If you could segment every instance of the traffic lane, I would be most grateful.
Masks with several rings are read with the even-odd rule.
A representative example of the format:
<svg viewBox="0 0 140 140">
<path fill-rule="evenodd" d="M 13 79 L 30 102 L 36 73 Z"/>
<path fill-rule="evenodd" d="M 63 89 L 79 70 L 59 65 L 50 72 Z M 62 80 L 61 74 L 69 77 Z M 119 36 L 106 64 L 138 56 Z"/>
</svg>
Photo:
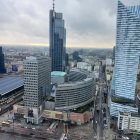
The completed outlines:
<svg viewBox="0 0 140 140">
<path fill-rule="evenodd" d="M 56 133 L 55 134 L 59 139 L 60 134 L 61 135 L 63 131 L 63 129 L 59 129 L 59 127 L 56 132 L 54 129 L 54 131 L 50 133 L 46 131 L 48 130 L 44 128 L 45 127 L 37 129 L 27 128 L 23 128 L 19 126 L 12 126 L 10 127 L 6 128 L 8 127 L 2 127 L 2 130 L 5 130 L 7 132 L 17 133 L 23 135 L 29 136 L 34 135 L 32 136 L 39 137 L 37 136 L 44 138 L 48 136 L 53 138 L 54 136 L 53 137 L 54 134 L 52 133 Z"/>
<path fill-rule="evenodd" d="M 0 135 L 2 139 L 3 140 L 41 140 L 39 139 L 30 138 L 26 137 L 20 136 L 8 134 L 4 133 L 0 133 Z"/>
<path fill-rule="evenodd" d="M 100 88 L 100 95 L 99 93 L 100 97 L 99 95 L 100 101 L 99 103 L 100 105 L 99 118 L 99 122 L 98 123 L 100 128 L 99 131 L 100 129 L 99 136 L 102 137 L 103 137 L 103 128 L 102 115 L 102 85 Z"/>
</svg>

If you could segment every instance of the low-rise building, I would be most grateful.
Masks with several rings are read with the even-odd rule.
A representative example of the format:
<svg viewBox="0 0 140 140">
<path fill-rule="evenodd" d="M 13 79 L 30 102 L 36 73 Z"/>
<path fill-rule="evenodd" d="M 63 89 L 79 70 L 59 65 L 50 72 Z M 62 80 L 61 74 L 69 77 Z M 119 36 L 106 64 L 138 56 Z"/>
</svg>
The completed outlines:
<svg viewBox="0 0 140 140">
<path fill-rule="evenodd" d="M 109 66 L 107 65 L 111 66 L 113 63 L 111 58 L 106 58 L 106 66 Z"/>
<path fill-rule="evenodd" d="M 135 132 L 133 131 L 138 132 L 140 132 L 140 115 L 132 113 L 119 112 L 118 119 L 118 124 L 117 122 L 118 130 L 120 130 L 130 132 Z"/>
<path fill-rule="evenodd" d="M 113 71 L 114 67 L 110 65 L 106 65 L 105 72 L 106 80 L 109 81 L 112 79 Z"/>
<path fill-rule="evenodd" d="M 51 80 L 52 84 L 63 84 L 66 80 L 66 75 L 68 75 L 64 72 L 57 71 L 53 71 L 52 73 L 51 71 Z"/>
<path fill-rule="evenodd" d="M 82 69 L 89 71 L 92 71 L 93 70 L 93 66 L 89 63 L 85 62 L 78 62 L 77 64 L 77 68 Z"/>
</svg>

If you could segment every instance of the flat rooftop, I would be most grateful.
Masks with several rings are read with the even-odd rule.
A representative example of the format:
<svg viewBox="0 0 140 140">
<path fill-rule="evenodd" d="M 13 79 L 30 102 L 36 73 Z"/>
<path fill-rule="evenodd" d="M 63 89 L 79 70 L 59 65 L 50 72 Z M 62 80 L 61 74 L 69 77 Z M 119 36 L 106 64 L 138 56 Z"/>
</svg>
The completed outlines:
<svg viewBox="0 0 140 140">
<path fill-rule="evenodd" d="M 51 71 L 51 77 L 64 77 L 66 74 L 66 72 L 57 71 L 53 71 L 52 73 Z"/>
<path fill-rule="evenodd" d="M 140 117 L 140 115 L 135 113 L 122 112 L 120 112 L 120 115 L 123 115 L 128 116 L 129 115 L 133 117 Z"/>
<path fill-rule="evenodd" d="M 7 76 L 0 78 L 0 95 L 2 95 L 2 96 L 18 88 L 23 86 L 24 84 L 23 76 L 19 75 L 21 76 L 17 75 L 13 75 L 15 76 Z"/>
</svg>

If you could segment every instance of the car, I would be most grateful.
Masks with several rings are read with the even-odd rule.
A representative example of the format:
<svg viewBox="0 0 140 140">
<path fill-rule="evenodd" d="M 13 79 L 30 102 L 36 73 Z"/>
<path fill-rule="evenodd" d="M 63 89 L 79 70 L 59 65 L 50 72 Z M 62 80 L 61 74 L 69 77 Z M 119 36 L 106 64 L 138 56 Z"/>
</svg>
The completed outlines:
<svg viewBox="0 0 140 140">
<path fill-rule="evenodd" d="M 103 116 L 106 117 L 106 113 L 104 113 Z"/>
<path fill-rule="evenodd" d="M 106 112 L 106 108 L 103 108 L 103 112 Z"/>
<path fill-rule="evenodd" d="M 106 118 L 104 121 L 104 124 L 107 124 Z"/>
<path fill-rule="evenodd" d="M 104 127 L 107 128 L 107 124 L 105 124 Z"/>
<path fill-rule="evenodd" d="M 105 116 L 103 120 L 107 120 Z"/>
</svg>

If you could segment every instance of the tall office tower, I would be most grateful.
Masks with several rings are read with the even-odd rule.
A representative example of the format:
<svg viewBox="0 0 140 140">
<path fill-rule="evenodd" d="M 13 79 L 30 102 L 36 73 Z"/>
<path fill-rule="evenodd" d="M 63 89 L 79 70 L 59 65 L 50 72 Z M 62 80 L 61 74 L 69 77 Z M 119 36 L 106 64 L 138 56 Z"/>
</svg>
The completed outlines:
<svg viewBox="0 0 140 140">
<path fill-rule="evenodd" d="M 42 108 L 46 95 L 46 89 L 51 83 L 51 60 L 45 56 L 41 56 L 39 57 L 27 57 L 25 61 L 24 59 L 24 104 L 29 110 L 29 111 L 26 115 L 27 121 L 29 121 L 32 117 L 31 122 L 38 123 L 38 122 Z"/>
<path fill-rule="evenodd" d="M 70 54 L 66 53 L 66 66 L 69 66 L 69 55 Z"/>
<path fill-rule="evenodd" d="M 115 66 L 113 76 L 112 87 L 112 91 L 114 90 L 113 96 L 120 98 L 123 98 L 128 99 L 127 101 L 123 99 L 126 102 L 128 102 L 128 100 L 134 101 L 135 97 L 135 93 L 136 83 L 137 73 L 139 61 L 140 51 L 140 5 L 136 6 L 126 6 L 119 1 L 118 4 L 117 26 L 116 48 L 115 49 Z M 123 108 L 123 106 L 120 107 Z M 129 108 L 128 109 L 130 112 Z"/>
<path fill-rule="evenodd" d="M 112 57 L 113 61 L 115 61 L 115 45 L 113 48 Z"/>
<path fill-rule="evenodd" d="M 53 10 L 50 10 L 50 33 L 49 38 L 50 36 L 50 55 L 52 63 L 52 71 L 65 71 L 65 67 L 66 63 L 65 60 L 66 56 L 65 58 L 66 52 L 66 35 L 65 22 L 64 22 L 62 13 L 59 13 L 55 12 L 54 8 L 53 6 Z"/>
<path fill-rule="evenodd" d="M 2 49 L 2 47 L 0 47 L 0 73 L 6 73 L 5 65 L 4 62 L 4 55 Z"/>
</svg>

